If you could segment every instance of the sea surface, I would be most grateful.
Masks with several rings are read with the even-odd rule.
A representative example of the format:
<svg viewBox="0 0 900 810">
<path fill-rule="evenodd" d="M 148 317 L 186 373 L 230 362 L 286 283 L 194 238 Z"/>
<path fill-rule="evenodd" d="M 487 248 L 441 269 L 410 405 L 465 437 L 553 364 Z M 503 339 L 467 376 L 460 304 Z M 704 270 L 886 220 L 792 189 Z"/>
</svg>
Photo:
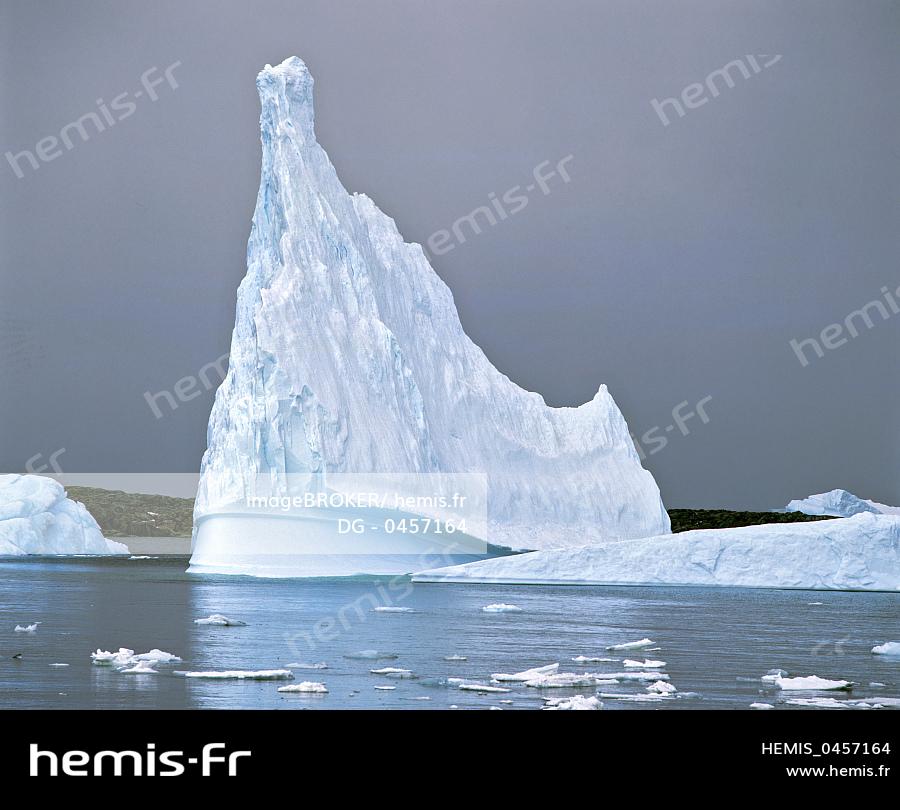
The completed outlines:
<svg viewBox="0 0 900 810">
<path fill-rule="evenodd" d="M 623 658 L 662 660 L 679 697 L 652 703 L 604 698 L 604 710 L 746 709 L 753 702 L 776 703 L 776 711 L 794 708 L 778 701 L 785 695 L 758 679 L 770 669 L 855 681 L 852 698 L 900 697 L 900 660 L 870 654 L 873 645 L 900 638 L 900 594 L 658 587 L 586 587 L 411 584 L 407 579 L 268 580 L 187 575 L 187 556 L 160 556 L 149 559 L 105 558 L 0 558 L 0 708 L 76 708 L 457 709 L 540 709 L 546 699 L 595 694 L 596 688 L 542 690 L 509 683 L 510 692 L 483 694 L 460 690 L 448 677 L 490 684 L 491 673 L 511 673 L 559 661 L 559 672 L 620 672 Z M 143 652 L 156 648 L 181 656 L 182 663 L 159 666 L 156 675 L 130 675 L 91 664 L 90 652 L 121 647 Z M 177 671 L 263 670 L 321 661 L 328 669 L 294 670 L 294 681 L 218 681 L 186 678 Z M 276 687 L 305 680 L 325 682 L 328 694 L 280 694 Z M 610 653 L 605 647 L 649 637 L 659 650 Z M 193 620 L 218 612 L 247 623 L 241 627 L 201 626 Z M 599 689 L 632 698 L 646 693 L 645 684 L 631 682 Z M 416 679 L 391 679 L 368 671 L 387 666 L 411 670 Z M 485 613 L 481 608 L 494 602 L 519 606 L 521 612 Z M 374 660 L 349 657 L 366 649 L 397 656 Z M 578 655 L 619 659 L 580 665 L 570 660 Z M 14 626 L 42 622 L 33 634 L 14 632 Z M 412 612 L 375 612 L 375 607 L 405 607 Z M 467 660 L 446 661 L 453 654 Z"/>
</svg>

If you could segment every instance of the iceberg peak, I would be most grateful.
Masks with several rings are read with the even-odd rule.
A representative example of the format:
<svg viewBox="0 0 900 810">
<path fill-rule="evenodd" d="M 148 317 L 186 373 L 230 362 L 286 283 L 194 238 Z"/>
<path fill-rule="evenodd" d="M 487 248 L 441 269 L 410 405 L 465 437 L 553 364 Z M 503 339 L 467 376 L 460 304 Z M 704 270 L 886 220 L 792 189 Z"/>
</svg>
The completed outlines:
<svg viewBox="0 0 900 810">
<path fill-rule="evenodd" d="M 305 63 L 298 57 L 292 56 L 274 67 L 268 64 L 258 73 L 256 83 L 262 107 L 261 124 L 264 142 L 267 128 L 274 134 L 278 134 L 281 128 L 285 131 L 295 130 L 302 134 L 302 142 L 315 141 L 314 128 L 314 80 Z"/>
</svg>

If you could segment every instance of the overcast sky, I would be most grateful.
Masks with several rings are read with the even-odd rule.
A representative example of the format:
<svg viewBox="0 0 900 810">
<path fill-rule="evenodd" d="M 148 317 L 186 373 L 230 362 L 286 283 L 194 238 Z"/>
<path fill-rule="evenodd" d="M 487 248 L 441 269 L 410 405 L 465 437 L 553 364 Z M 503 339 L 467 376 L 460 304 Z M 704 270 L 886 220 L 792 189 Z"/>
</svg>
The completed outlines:
<svg viewBox="0 0 900 810">
<path fill-rule="evenodd" d="M 881 292 L 899 287 L 900 3 L 854 2 L 491 1 L 163 2 L 1 0 L 0 152 L 19 156 L 0 163 L 0 471 L 18 472 L 50 463 L 70 472 L 188 472 L 198 469 L 214 389 L 154 413 L 143 395 L 168 390 L 228 350 L 259 174 L 257 71 L 296 53 L 316 76 L 316 131 L 348 189 L 368 193 L 418 243 L 515 186 L 533 183 L 533 167 L 571 155 L 568 184 L 555 177 L 524 209 L 434 258 L 434 267 L 452 289 L 466 330 L 500 370 L 553 405 L 580 405 L 605 381 L 638 439 L 656 427 L 642 447 L 668 506 L 779 508 L 791 498 L 837 487 L 900 504 L 900 322 Z M 822 357 L 807 343 L 804 367 L 789 342 L 809 338 L 879 297 L 886 303 L 852 335 L 832 331 Z M 89 118 L 86 141 L 67 125 L 103 108 L 115 123 L 99 131 Z M 703 399 L 708 423 L 696 416 L 678 429 L 671 411 L 687 414 Z M 666 126 L 650 102 L 675 97 L 683 110 L 666 104 Z M 708 75 L 739 58 L 728 83 Z"/>
</svg>

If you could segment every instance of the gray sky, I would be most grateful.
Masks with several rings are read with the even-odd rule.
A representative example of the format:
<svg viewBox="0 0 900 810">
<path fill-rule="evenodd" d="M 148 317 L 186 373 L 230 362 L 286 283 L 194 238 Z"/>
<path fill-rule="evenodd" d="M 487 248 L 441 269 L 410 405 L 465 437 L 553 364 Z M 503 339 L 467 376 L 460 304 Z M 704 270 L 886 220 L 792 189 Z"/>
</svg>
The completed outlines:
<svg viewBox="0 0 900 810">
<path fill-rule="evenodd" d="M 635 2 L 448 2 L 62 2 L 1 0 L 0 5 L 0 152 L 35 151 L 46 137 L 38 170 L 20 156 L 20 178 L 3 156 L 0 171 L 0 471 L 12 472 L 55 461 L 66 472 L 189 472 L 198 468 L 213 391 L 153 414 L 143 393 L 165 391 L 227 351 L 259 175 L 257 71 L 296 53 L 307 62 L 316 79 L 317 133 L 349 190 L 366 192 L 395 219 L 407 240 L 420 242 L 515 186 L 531 184 L 534 166 L 570 155 L 568 184 L 551 177 L 547 195 L 534 191 L 526 208 L 434 258 L 434 266 L 453 291 L 465 328 L 498 368 L 554 405 L 581 404 L 605 381 L 637 436 L 659 428 L 644 450 L 668 506 L 771 508 L 812 492 L 837 487 L 900 504 L 899 316 L 873 309 L 874 324 L 802 366 L 788 341 L 812 337 L 900 284 L 898 258 L 900 3 L 871 1 Z M 756 54 L 760 72 L 732 70 L 733 84 L 686 92 L 695 106 L 663 125 L 650 100 L 676 97 L 713 71 Z M 69 129 L 70 150 L 59 144 L 62 128 L 127 91 L 135 110 L 102 131 L 90 126 L 88 141 Z M 668 432 L 675 405 L 706 399 L 707 424 L 698 417 Z M 154 93 L 142 92 L 141 75 L 153 67 Z M 163 70 L 175 62 L 175 87 L 164 80 Z"/>
</svg>

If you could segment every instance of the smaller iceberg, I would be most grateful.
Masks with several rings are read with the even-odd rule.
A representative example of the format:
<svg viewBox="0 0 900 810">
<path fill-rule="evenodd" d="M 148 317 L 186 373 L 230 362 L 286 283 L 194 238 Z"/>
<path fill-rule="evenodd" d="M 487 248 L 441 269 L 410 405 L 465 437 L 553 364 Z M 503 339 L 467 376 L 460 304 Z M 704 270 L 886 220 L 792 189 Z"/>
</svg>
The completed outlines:
<svg viewBox="0 0 900 810">
<path fill-rule="evenodd" d="M 412 577 L 414 582 L 496 583 L 503 584 L 642 585 L 723 586 L 762 588 L 880 591 L 900 591 L 900 517 L 866 512 L 845 519 L 698 530 L 641 539 L 602 543 L 585 547 L 534 552 L 419 572 Z M 611 649 L 638 649 L 616 644 Z M 641 647 L 653 643 L 644 639 Z"/>
<path fill-rule="evenodd" d="M 877 655 L 895 656 L 900 658 L 900 642 L 894 641 L 890 641 L 872 648 L 871 653 Z"/>
<path fill-rule="evenodd" d="M 789 512 L 798 512 L 809 515 L 814 515 L 840 517 L 851 517 L 857 514 L 866 513 L 900 515 L 900 507 L 893 507 L 873 501 L 862 499 L 843 489 L 836 489 L 829 492 L 811 495 L 805 498 L 790 501 L 785 510 Z"/>
<path fill-rule="evenodd" d="M 62 485 L 53 479 L 38 475 L 0 474 L 0 556 L 41 555 L 98 555 L 129 554 L 126 545 L 104 539 L 101 529 L 84 505 L 68 498 Z"/>
</svg>

